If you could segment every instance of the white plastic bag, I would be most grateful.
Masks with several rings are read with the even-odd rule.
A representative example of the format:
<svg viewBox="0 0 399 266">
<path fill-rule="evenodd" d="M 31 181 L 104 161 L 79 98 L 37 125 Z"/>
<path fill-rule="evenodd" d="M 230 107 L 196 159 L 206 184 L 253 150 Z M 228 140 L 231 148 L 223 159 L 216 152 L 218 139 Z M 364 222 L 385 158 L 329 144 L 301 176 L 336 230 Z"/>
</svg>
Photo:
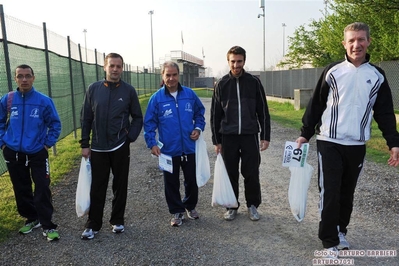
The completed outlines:
<svg viewBox="0 0 399 266">
<path fill-rule="evenodd" d="M 223 159 L 220 153 L 219 153 L 216 160 L 215 164 L 214 173 L 214 180 L 212 198 L 212 206 L 222 206 L 228 208 L 238 208 L 238 203 L 233 190 Z"/>
<path fill-rule="evenodd" d="M 305 216 L 307 200 L 307 196 L 308 190 L 313 172 L 313 167 L 307 163 L 305 163 L 304 167 L 289 167 L 291 172 L 291 176 L 288 193 L 289 202 L 291 209 L 292 213 L 298 222 L 301 222 Z"/>
<path fill-rule="evenodd" d="M 195 149 L 196 155 L 196 178 L 198 187 L 201 187 L 205 185 L 208 181 L 211 175 L 210 170 L 210 165 L 209 160 L 206 143 L 204 139 L 203 138 L 203 134 L 201 133 L 199 138 L 196 141 L 196 145 Z"/>
<path fill-rule="evenodd" d="M 81 217 L 89 213 L 90 203 L 90 194 L 92 177 L 91 174 L 91 169 L 90 160 L 83 157 L 82 158 L 81 163 L 78 180 L 76 195 L 76 212 L 78 217 Z"/>
</svg>

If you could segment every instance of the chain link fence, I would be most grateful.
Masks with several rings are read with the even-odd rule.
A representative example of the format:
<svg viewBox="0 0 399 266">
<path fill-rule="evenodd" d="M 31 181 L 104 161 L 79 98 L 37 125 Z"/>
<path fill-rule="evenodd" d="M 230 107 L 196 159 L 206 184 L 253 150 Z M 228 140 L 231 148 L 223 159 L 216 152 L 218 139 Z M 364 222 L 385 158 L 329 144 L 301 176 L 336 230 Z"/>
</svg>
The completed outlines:
<svg viewBox="0 0 399 266">
<path fill-rule="evenodd" d="M 61 139 L 80 128 L 80 112 L 85 92 L 89 84 L 105 77 L 103 67 L 105 54 L 76 44 L 67 37 L 61 36 L 47 29 L 46 24 L 41 27 L 27 23 L 18 19 L 4 14 L 2 5 L 0 5 L 1 36 L 0 41 L 0 97 L 17 88 L 14 80 L 15 68 L 21 64 L 27 64 L 33 68 L 35 75 L 34 87 L 39 91 L 51 97 L 59 114 L 62 124 Z M 162 76 L 158 73 L 148 73 L 147 69 L 129 65 L 125 61 L 122 79 L 135 87 L 139 96 L 154 93 L 160 86 Z M 1 152 L 0 161 L 0 174 L 6 173 L 7 169 Z M 1 179 L 0 184 L 0 189 L 5 186 L 1 183 L 5 181 L 9 187 L 10 180 Z"/>
</svg>

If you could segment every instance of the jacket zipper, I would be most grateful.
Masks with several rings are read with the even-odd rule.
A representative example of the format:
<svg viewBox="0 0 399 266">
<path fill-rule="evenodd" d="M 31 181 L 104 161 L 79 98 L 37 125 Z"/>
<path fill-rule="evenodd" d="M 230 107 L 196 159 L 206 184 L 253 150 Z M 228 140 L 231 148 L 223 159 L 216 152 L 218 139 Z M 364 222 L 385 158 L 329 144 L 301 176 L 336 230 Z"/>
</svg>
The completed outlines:
<svg viewBox="0 0 399 266">
<path fill-rule="evenodd" d="M 239 79 L 237 78 L 236 77 L 237 93 L 238 115 L 238 135 L 241 135 L 241 107 L 240 94 Z"/>
</svg>

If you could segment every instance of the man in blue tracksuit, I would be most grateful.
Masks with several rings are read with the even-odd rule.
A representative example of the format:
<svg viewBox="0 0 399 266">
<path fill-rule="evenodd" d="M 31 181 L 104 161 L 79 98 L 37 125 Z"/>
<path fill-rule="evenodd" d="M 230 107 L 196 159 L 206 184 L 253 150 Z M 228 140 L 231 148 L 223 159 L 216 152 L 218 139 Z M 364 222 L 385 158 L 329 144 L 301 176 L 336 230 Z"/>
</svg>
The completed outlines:
<svg viewBox="0 0 399 266">
<path fill-rule="evenodd" d="M 16 68 L 15 75 L 15 80 L 18 86 L 17 90 L 2 97 L 0 105 L 0 143 L 13 186 L 18 211 L 20 215 L 26 218 L 25 225 L 18 231 L 22 234 L 30 233 L 35 228 L 42 226 L 44 235 L 49 241 L 59 239 L 59 235 L 56 229 L 57 225 L 52 222 L 53 208 L 50 187 L 50 179 L 48 153 L 48 149 L 56 144 L 61 131 L 61 123 L 53 101 L 47 96 L 35 90 L 33 83 L 35 78 L 33 69 L 27 65 L 21 65 Z M 32 191 L 32 179 L 35 185 L 35 192 Z"/>
<path fill-rule="evenodd" d="M 198 199 L 198 187 L 196 181 L 195 148 L 195 143 L 205 126 L 205 117 L 204 119 L 205 108 L 196 94 L 190 88 L 179 85 L 179 68 L 177 64 L 170 61 L 163 63 L 162 74 L 164 85 L 157 92 L 152 95 L 149 101 L 144 121 L 144 134 L 147 145 L 153 155 L 159 156 L 161 153 L 172 157 L 173 170 L 172 173 L 164 170 L 165 195 L 169 210 L 172 215 L 171 226 L 180 226 L 184 218 L 183 214 L 186 209 L 189 219 L 198 219 L 199 215 L 195 209 Z M 180 190 L 180 180 L 179 178 L 180 166 L 184 174 L 185 197 L 181 199 Z M 158 131 L 158 142 L 156 138 L 156 131 Z"/>
</svg>

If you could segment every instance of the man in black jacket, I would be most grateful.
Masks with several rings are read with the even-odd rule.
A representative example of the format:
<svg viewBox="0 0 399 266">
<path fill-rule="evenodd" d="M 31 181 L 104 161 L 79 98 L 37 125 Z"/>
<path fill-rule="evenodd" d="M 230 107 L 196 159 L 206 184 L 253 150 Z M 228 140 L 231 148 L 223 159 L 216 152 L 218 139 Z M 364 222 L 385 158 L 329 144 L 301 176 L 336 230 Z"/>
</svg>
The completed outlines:
<svg viewBox="0 0 399 266">
<path fill-rule="evenodd" d="M 230 72 L 219 80 L 215 86 L 211 107 L 211 121 L 212 139 L 217 154 L 221 152 L 237 201 L 239 196 L 239 164 L 241 158 L 241 172 L 244 178 L 245 194 L 246 204 L 248 208 L 249 218 L 253 221 L 259 220 L 259 215 L 257 209 L 261 202 L 261 191 L 259 179 L 259 167 L 261 159 L 259 150 L 263 151 L 268 148 L 270 139 L 270 118 L 264 89 L 259 79 L 249 73 L 245 72 L 244 68 L 246 57 L 246 52 L 242 47 L 234 46 L 227 52 L 227 58 L 230 68 Z M 228 209 L 224 216 L 224 219 L 230 221 L 236 217 L 238 207 L 232 209 Z M 260 144 L 259 141 L 259 131 L 260 133 Z"/>
<path fill-rule="evenodd" d="M 121 75 L 123 71 L 123 59 L 119 54 L 111 53 L 105 57 L 104 68 L 106 79 L 91 84 L 86 93 L 81 113 L 82 138 L 80 142 L 82 150 L 82 156 L 91 159 L 92 179 L 90 198 L 90 209 L 84 232 L 80 238 L 85 239 L 93 239 L 95 234 L 101 229 L 108 182 L 111 169 L 113 176 L 113 183 L 112 188 L 114 196 L 112 202 L 112 208 L 111 217 L 109 221 L 112 227 L 112 232 L 121 234 L 124 230 L 124 215 L 126 203 L 130 158 L 130 143 L 135 141 L 139 135 L 143 124 L 143 119 L 141 109 L 136 91 L 132 86 L 121 80 Z M 90 133 L 92 134 L 91 145 L 90 144 Z"/>
</svg>

